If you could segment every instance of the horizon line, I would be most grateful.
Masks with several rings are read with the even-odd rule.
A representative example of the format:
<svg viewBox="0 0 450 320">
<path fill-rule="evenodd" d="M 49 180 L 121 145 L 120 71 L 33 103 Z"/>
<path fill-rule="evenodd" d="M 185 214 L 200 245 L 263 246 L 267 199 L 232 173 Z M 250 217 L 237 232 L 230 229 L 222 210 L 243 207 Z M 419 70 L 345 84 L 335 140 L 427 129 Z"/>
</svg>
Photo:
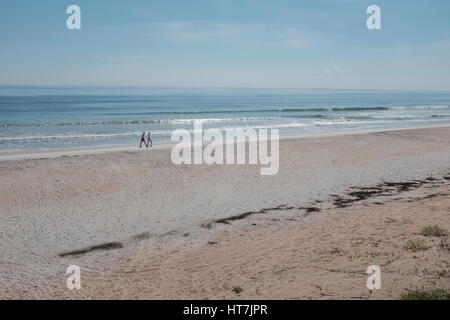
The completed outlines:
<svg viewBox="0 0 450 320">
<path fill-rule="evenodd" d="M 97 85 L 79 85 L 81 84 L 73 85 L 47 84 L 43 85 L 31 84 L 0 84 L 0 87 L 43 87 L 56 88 L 60 87 L 71 88 L 137 88 L 141 89 L 148 88 L 162 88 L 167 89 L 174 88 L 214 89 L 259 89 L 282 90 L 325 90 L 348 91 L 413 91 L 436 92 L 450 92 L 450 89 L 402 89 L 370 88 L 325 88 L 303 87 L 279 87 L 235 86 L 168 86 L 146 85 L 105 85 L 101 84 Z"/>
</svg>

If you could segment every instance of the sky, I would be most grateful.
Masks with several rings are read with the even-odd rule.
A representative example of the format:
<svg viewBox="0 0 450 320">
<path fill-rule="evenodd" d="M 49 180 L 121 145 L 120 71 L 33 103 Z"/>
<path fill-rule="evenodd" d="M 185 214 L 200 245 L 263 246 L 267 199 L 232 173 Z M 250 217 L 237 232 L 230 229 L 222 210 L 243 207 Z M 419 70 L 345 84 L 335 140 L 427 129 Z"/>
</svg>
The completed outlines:
<svg viewBox="0 0 450 320">
<path fill-rule="evenodd" d="M 433 90 L 450 90 L 450 1 L 446 0 L 308 0 L 178 0 L 155 1 L 151 0 L 108 1 L 104 0 L 0 0 L 0 85 L 63 85 L 237 87 L 368 89 Z M 81 30 L 70 30 L 66 27 L 67 7 L 74 4 L 81 8 Z M 368 6 L 374 4 L 381 8 L 381 30 L 369 30 L 366 25 Z"/>
</svg>

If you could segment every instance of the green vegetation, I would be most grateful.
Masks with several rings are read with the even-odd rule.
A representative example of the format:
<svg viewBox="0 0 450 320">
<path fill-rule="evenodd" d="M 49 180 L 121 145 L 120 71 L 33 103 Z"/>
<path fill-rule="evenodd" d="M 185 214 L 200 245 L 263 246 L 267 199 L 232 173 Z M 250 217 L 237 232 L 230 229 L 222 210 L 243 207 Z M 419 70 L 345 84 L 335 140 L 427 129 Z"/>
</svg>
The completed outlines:
<svg viewBox="0 0 450 320">
<path fill-rule="evenodd" d="M 435 289 L 427 291 L 423 290 L 419 290 L 403 292 L 400 297 L 401 300 L 450 300 L 450 293 L 444 290 L 440 289 Z"/>
<path fill-rule="evenodd" d="M 442 250 L 446 251 L 450 253 L 450 244 L 447 240 L 447 238 L 443 238 L 445 239 L 441 239 L 439 244 L 439 248 Z"/>
<path fill-rule="evenodd" d="M 425 241 L 423 239 L 420 239 L 416 240 L 408 240 L 405 246 L 404 247 L 405 250 L 414 252 L 423 251 L 424 251 L 430 248 L 429 247 L 425 245 Z"/>
<path fill-rule="evenodd" d="M 433 225 L 429 225 L 429 226 L 424 227 L 421 232 L 421 235 L 428 237 L 444 237 L 448 235 L 448 231 L 447 230 L 442 228 L 437 225 L 431 226 Z"/>
</svg>

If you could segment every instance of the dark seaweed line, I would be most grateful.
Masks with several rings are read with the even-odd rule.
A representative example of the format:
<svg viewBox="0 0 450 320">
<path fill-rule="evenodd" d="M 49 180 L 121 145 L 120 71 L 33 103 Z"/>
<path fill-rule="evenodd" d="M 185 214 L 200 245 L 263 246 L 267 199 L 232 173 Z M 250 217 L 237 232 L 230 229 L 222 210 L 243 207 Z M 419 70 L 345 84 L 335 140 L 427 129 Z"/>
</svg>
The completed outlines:
<svg viewBox="0 0 450 320">
<path fill-rule="evenodd" d="M 263 214 L 268 212 L 277 211 L 282 211 L 291 210 L 295 209 L 304 210 L 308 213 L 314 212 L 318 212 L 321 210 L 316 207 L 296 207 L 285 205 L 280 205 L 275 207 L 269 208 L 264 208 L 260 210 L 256 211 L 248 211 L 240 214 L 219 219 L 200 225 L 203 227 L 209 229 L 211 228 L 213 224 L 230 224 L 230 222 L 243 219 L 249 216 L 257 214 Z"/>
<path fill-rule="evenodd" d="M 242 213 L 237 215 L 219 219 L 214 222 L 217 223 L 229 224 L 230 221 L 240 220 L 245 218 L 251 215 L 258 214 L 266 213 L 270 211 L 289 210 L 293 209 L 295 207 L 289 207 L 286 205 L 281 205 L 271 208 L 264 208 L 258 211 L 250 211 Z"/>
<path fill-rule="evenodd" d="M 352 191 L 343 196 L 333 195 L 329 195 L 334 198 L 333 203 L 336 208 L 344 208 L 350 206 L 355 203 L 361 201 L 366 200 L 372 197 L 388 196 L 397 195 L 403 192 L 414 190 L 424 185 L 431 184 L 442 183 L 450 180 L 450 174 L 446 174 L 441 180 L 431 176 L 422 180 L 414 180 L 403 182 L 383 182 L 374 186 L 362 187 L 355 186 L 349 187 Z M 306 213 L 318 212 L 322 209 L 315 207 L 295 207 L 284 204 L 270 208 L 266 208 L 256 211 L 249 211 L 236 215 L 220 219 L 200 225 L 204 228 L 210 229 L 214 223 L 229 224 L 233 221 L 244 219 L 252 215 L 265 213 L 275 211 L 281 211 L 297 209 L 306 211 Z M 123 242 L 110 242 L 102 244 L 88 247 L 72 251 L 69 251 L 58 254 L 59 257 L 64 257 L 88 253 L 93 251 L 119 249 L 124 247 Z M 143 240 L 151 237 L 151 233 L 145 232 L 132 237 L 135 240 Z M 428 199 L 440 195 L 444 196 L 449 194 L 440 193 L 442 194 L 429 195 L 418 199 Z M 321 203 L 322 201 L 316 199 L 316 203 Z M 164 235 L 170 235 L 170 232 Z M 383 204 L 378 202 L 375 204 Z M 346 196 L 351 198 L 344 198 Z"/>
<path fill-rule="evenodd" d="M 79 255 L 94 251 L 101 250 L 109 250 L 121 248 L 124 246 L 121 242 L 108 242 L 110 243 L 106 243 L 98 245 L 87 247 L 85 248 L 72 251 L 65 252 L 58 254 L 59 257 L 63 257 L 75 255 Z"/>
<path fill-rule="evenodd" d="M 421 180 L 415 180 L 400 182 L 384 182 L 371 186 L 362 187 L 358 186 L 354 186 L 350 187 L 351 191 L 342 196 L 332 194 L 330 197 L 334 198 L 333 201 L 334 208 L 343 208 L 348 207 L 357 202 L 363 201 L 375 197 L 390 196 L 417 189 L 424 185 L 431 184 L 444 183 L 450 180 L 450 175 L 446 175 L 439 179 L 431 176 Z M 252 215 L 265 213 L 273 211 L 298 209 L 307 211 L 306 213 L 318 212 L 322 209 L 315 207 L 293 207 L 285 204 L 270 208 L 266 208 L 256 211 L 249 211 L 232 216 L 215 220 L 214 221 L 202 224 L 201 226 L 208 229 L 212 228 L 213 224 L 230 224 L 230 222 L 244 219 Z M 316 204 L 322 201 L 316 200 Z M 382 204 L 378 202 L 375 204 Z"/>
<path fill-rule="evenodd" d="M 334 198 L 333 203 L 336 208 L 344 208 L 350 206 L 355 203 L 366 200 L 370 198 L 377 197 L 398 195 L 402 193 L 417 189 L 425 185 L 441 183 L 450 180 L 450 176 L 443 176 L 441 180 L 431 176 L 421 180 L 414 180 L 402 182 L 383 182 L 374 186 L 364 187 L 350 187 L 353 191 L 349 192 L 343 196 L 331 195 L 332 198 Z"/>
</svg>

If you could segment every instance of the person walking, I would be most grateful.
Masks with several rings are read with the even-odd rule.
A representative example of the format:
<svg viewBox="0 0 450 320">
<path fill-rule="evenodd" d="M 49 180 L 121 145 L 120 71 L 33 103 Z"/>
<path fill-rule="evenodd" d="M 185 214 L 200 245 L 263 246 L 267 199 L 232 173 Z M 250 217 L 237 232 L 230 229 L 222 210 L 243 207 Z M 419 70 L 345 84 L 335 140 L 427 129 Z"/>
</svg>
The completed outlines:
<svg viewBox="0 0 450 320">
<path fill-rule="evenodd" d="M 147 148 L 149 144 L 151 148 L 152 146 L 152 141 L 150 137 L 150 133 L 151 135 L 150 130 L 147 135 L 148 139 L 147 142 Z"/>
<path fill-rule="evenodd" d="M 145 147 L 148 147 L 148 145 L 145 140 L 145 132 L 143 132 L 141 136 L 140 145 L 139 144 L 140 149 L 142 147 L 142 143 L 143 143 L 147 146 Z"/>
</svg>

